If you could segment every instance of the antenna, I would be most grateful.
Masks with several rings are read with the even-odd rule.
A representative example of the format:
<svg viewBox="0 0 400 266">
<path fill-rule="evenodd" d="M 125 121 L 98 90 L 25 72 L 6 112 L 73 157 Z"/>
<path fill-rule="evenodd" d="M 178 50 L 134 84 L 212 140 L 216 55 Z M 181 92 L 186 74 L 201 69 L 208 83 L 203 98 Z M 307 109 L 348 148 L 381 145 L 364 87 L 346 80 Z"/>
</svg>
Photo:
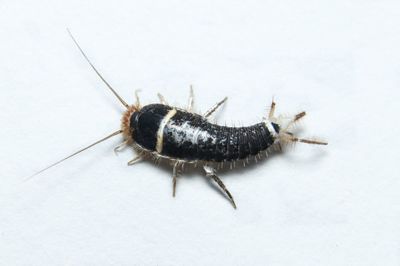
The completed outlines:
<svg viewBox="0 0 400 266">
<path fill-rule="evenodd" d="M 67 30 L 70 36 L 83 56 L 95 72 L 99 77 L 111 91 L 118 99 L 128 110 L 129 106 L 118 94 L 112 87 L 103 77 L 100 73 L 92 63 L 87 56 L 74 37 L 69 29 L 67 27 Z"/>
<path fill-rule="evenodd" d="M 109 139 L 110 138 L 120 134 L 124 131 L 121 130 L 119 130 L 107 136 L 84 148 L 64 158 L 59 161 L 54 163 L 47 167 L 37 172 L 26 179 L 23 181 L 25 182 L 29 180 L 43 172 L 50 169 L 63 162 L 91 148 L 96 145 L 101 143 Z"/>
</svg>

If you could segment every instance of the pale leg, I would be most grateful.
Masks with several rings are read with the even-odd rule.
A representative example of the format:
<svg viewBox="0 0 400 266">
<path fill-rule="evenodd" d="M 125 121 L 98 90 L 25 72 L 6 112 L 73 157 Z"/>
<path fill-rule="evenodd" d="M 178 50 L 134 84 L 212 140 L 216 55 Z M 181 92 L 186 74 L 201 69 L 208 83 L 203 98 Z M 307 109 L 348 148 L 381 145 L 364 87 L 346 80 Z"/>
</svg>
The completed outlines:
<svg viewBox="0 0 400 266">
<path fill-rule="evenodd" d="M 116 155 L 128 146 L 128 141 L 125 141 L 119 145 L 115 148 L 114 147 L 114 152 Z"/>
<path fill-rule="evenodd" d="M 219 108 L 227 101 L 228 97 L 225 97 L 224 99 L 216 104 L 204 114 L 204 117 L 207 118 L 209 117 Z"/>
<path fill-rule="evenodd" d="M 174 164 L 173 171 L 173 197 L 177 196 L 176 195 L 176 189 L 178 174 L 178 169 L 177 169 L 179 165 L 179 162 L 177 162 Z"/>
<path fill-rule="evenodd" d="M 130 161 L 128 162 L 128 166 L 132 166 L 143 160 L 144 159 L 140 156 L 138 156 L 136 157 Z"/>
<path fill-rule="evenodd" d="M 136 101 L 135 106 L 138 108 L 142 107 L 141 106 L 139 96 L 139 92 L 142 90 L 138 89 L 136 90 L 135 91 L 135 97 Z"/>
<path fill-rule="evenodd" d="M 193 111 L 194 101 L 194 94 L 193 87 L 191 84 L 190 89 L 190 93 L 188 103 L 187 110 L 188 112 L 192 112 Z"/>
<path fill-rule="evenodd" d="M 203 167 L 206 173 L 206 176 L 212 178 L 224 192 L 227 196 L 235 209 L 237 208 L 234 200 L 231 194 L 222 181 L 216 174 L 216 170 L 213 168 L 209 166 L 205 166 Z"/>
<path fill-rule="evenodd" d="M 159 93 L 157 95 L 159 99 L 161 104 L 168 105 L 167 101 L 165 100 L 164 96 Z"/>
</svg>

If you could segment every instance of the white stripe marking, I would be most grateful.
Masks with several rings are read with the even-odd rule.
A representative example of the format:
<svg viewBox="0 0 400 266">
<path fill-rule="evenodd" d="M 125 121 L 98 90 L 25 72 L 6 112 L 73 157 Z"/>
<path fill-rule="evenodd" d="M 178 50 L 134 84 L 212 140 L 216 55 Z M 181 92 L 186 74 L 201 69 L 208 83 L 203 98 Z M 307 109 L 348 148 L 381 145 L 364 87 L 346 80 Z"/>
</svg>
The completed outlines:
<svg viewBox="0 0 400 266">
<path fill-rule="evenodd" d="M 163 145 L 164 129 L 167 124 L 177 112 L 177 110 L 175 109 L 171 109 L 163 119 L 160 124 L 159 127 L 157 134 L 157 138 L 156 151 L 159 153 L 161 153 L 163 149 Z"/>
<path fill-rule="evenodd" d="M 276 137 L 277 135 L 277 134 L 272 124 L 273 123 L 268 120 L 265 120 L 264 122 L 268 130 L 273 137 Z"/>
</svg>

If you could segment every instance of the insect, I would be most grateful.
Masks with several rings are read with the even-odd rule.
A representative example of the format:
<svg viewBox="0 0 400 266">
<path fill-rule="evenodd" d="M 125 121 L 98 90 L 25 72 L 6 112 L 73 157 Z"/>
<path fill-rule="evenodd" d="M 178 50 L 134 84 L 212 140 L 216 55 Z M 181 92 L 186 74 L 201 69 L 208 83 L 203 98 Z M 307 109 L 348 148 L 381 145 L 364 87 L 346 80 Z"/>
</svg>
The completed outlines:
<svg viewBox="0 0 400 266">
<path fill-rule="evenodd" d="M 206 177 L 211 178 L 223 191 L 236 210 L 236 204 L 232 195 L 218 176 L 216 169 L 225 165 L 235 166 L 239 162 L 244 164 L 248 163 L 250 158 L 261 158 L 260 154 L 267 154 L 274 148 L 291 143 L 299 142 L 308 144 L 327 145 L 327 143 L 316 140 L 297 138 L 289 129 L 307 114 L 303 112 L 295 115 L 285 126 L 281 117 L 275 117 L 276 103 L 272 102 L 268 117 L 259 123 L 248 127 L 231 127 L 218 125 L 210 122 L 210 117 L 226 102 L 226 98 L 216 104 L 204 114 L 198 114 L 193 111 L 194 99 L 193 89 L 191 87 L 188 104 L 185 109 L 169 105 L 161 94 L 158 94 L 161 103 L 142 105 L 136 91 L 136 103 L 132 105 L 126 103 L 103 77 L 89 59 L 69 30 L 70 36 L 85 59 L 100 78 L 125 108 L 122 118 L 121 128 L 108 136 L 36 173 L 34 176 L 116 135 L 122 134 L 124 142 L 115 149 L 116 153 L 128 146 L 132 146 L 138 152 L 138 156 L 130 161 L 127 165 L 134 165 L 142 160 L 151 158 L 157 161 L 164 159 L 170 162 L 172 169 L 173 194 L 175 198 L 178 175 L 185 165 L 191 165 L 203 168 Z"/>
</svg>

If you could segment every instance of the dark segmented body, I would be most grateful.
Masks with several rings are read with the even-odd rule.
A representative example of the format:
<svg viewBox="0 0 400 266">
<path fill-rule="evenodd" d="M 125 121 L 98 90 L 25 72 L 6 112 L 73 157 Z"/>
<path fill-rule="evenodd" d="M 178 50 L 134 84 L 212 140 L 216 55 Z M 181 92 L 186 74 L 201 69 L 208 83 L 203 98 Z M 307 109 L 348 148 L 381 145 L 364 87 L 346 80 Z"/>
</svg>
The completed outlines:
<svg viewBox="0 0 400 266">
<path fill-rule="evenodd" d="M 130 125 L 133 138 L 138 145 L 147 150 L 158 152 L 160 155 L 176 159 L 188 161 L 199 161 L 197 160 L 216 162 L 240 160 L 259 153 L 269 148 L 275 141 L 275 134 L 279 133 L 279 125 L 272 123 L 270 128 L 276 132 L 270 132 L 267 126 L 264 122 L 247 127 L 230 127 L 213 124 L 208 121 L 202 116 L 178 109 L 163 127 L 162 136 L 161 149 L 157 151 L 157 142 L 161 142 L 157 135 L 163 120 L 173 108 L 165 105 L 157 104 L 144 106 L 139 112 L 136 112 L 131 116 Z"/>
</svg>

